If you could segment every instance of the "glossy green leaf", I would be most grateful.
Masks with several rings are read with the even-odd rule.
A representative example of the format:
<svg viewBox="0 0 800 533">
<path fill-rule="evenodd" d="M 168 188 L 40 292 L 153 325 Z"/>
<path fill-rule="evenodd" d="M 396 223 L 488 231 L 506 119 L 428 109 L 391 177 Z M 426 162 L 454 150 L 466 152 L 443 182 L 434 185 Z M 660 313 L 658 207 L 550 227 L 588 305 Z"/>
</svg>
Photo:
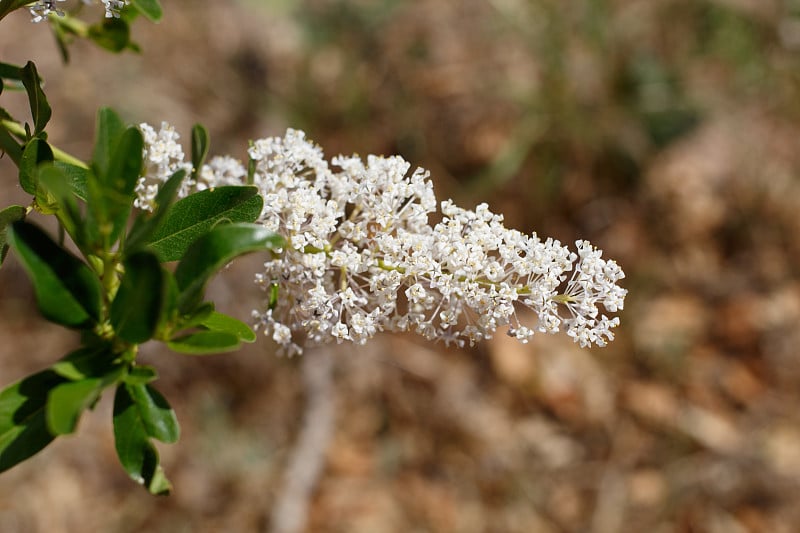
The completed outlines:
<svg viewBox="0 0 800 533">
<path fill-rule="evenodd" d="M 187 311 L 197 303 L 208 280 L 220 269 L 236 257 L 251 252 L 279 248 L 284 245 L 284 240 L 278 235 L 269 231 L 260 225 L 244 223 L 240 224 L 229 224 L 218 226 L 199 238 L 189 247 L 175 270 L 175 277 L 180 293 L 178 304 L 180 311 Z"/>
<path fill-rule="evenodd" d="M 253 222 L 261 212 L 263 201 L 255 187 L 225 186 L 199 192 L 182 199 L 173 205 L 162 224 L 149 240 L 150 246 L 158 255 L 162 262 L 179 260 L 193 241 L 220 222 Z"/>
<path fill-rule="evenodd" d="M 0 211 L 0 264 L 1 266 L 7 254 L 9 247 L 7 243 L 7 232 L 9 227 L 13 222 L 24 219 L 25 215 L 25 208 L 18 205 L 12 205 Z"/>
<path fill-rule="evenodd" d="M 155 209 L 153 213 L 142 212 L 136 218 L 126 240 L 126 252 L 130 252 L 135 251 L 145 245 L 150 238 L 160 227 L 176 198 L 182 182 L 186 174 L 185 170 L 181 169 L 176 172 L 160 187 L 155 199 Z"/>
<path fill-rule="evenodd" d="M 103 389 L 103 381 L 97 378 L 78 381 L 73 381 L 61 384 L 50 390 L 46 406 L 46 418 L 48 430 L 54 435 L 70 434 L 74 432 L 81 414 L 85 410 L 96 402 Z"/>
<path fill-rule="evenodd" d="M 13 223 L 8 233 L 8 242 L 20 259 L 23 266 L 32 279 L 39 308 L 45 317 L 54 322 L 70 327 L 84 327 L 99 319 L 102 294 L 102 290 L 99 280 L 87 265 L 59 246 L 45 233 L 35 225 L 22 221 Z"/>
<path fill-rule="evenodd" d="M 106 175 L 110 166 L 113 154 L 117 144 L 125 129 L 125 125 L 121 118 L 110 108 L 101 108 L 98 112 L 96 123 L 95 140 L 95 144 L 92 158 L 92 162 L 96 172 L 101 175 Z"/>
<path fill-rule="evenodd" d="M 107 50 L 114 52 L 120 52 L 126 49 L 130 42 L 130 27 L 127 21 L 121 18 L 105 18 L 102 22 L 89 26 L 87 37 L 99 46 Z"/>
<path fill-rule="evenodd" d="M 200 331 L 173 340 L 168 342 L 167 346 L 174 351 L 181 353 L 192 355 L 208 355 L 234 351 L 240 348 L 240 341 L 238 336 L 232 333 L 216 331 Z"/>
<path fill-rule="evenodd" d="M 138 344 L 149 340 L 153 335 L 159 322 L 163 301 L 164 283 L 161 266 L 156 256 L 150 252 L 142 251 L 131 255 L 123 261 L 124 273 L 115 298 L 111 305 L 110 320 L 115 331 L 120 338 L 128 342 Z"/>
<path fill-rule="evenodd" d="M 49 391 L 64 382 L 64 378 L 49 370 L 32 375 L 0 391 L 0 473 L 29 458 L 48 445 L 55 438 L 47 429 L 45 408 Z"/>
<path fill-rule="evenodd" d="M 158 377 L 158 373 L 153 367 L 145 365 L 138 365 L 133 367 L 132 367 L 124 378 L 124 382 L 131 385 L 143 385 L 155 381 Z"/>
<path fill-rule="evenodd" d="M 256 340 L 256 336 L 252 329 L 245 323 L 233 317 L 215 311 L 199 324 L 211 331 L 226 332 L 236 335 L 238 339 L 244 342 L 251 343 Z"/>
<path fill-rule="evenodd" d="M 43 131 L 51 116 L 52 112 L 43 91 L 41 87 L 42 81 L 33 62 L 29 61 L 21 70 L 21 78 L 27 92 L 31 113 L 33 119 L 34 135 L 37 135 Z"/>
<path fill-rule="evenodd" d="M 159 22 L 163 16 L 162 8 L 158 0 L 132 0 L 131 5 L 152 22 Z"/>
<path fill-rule="evenodd" d="M 154 388 L 147 384 L 129 384 L 126 387 L 138 410 L 146 434 L 150 437 L 166 443 L 174 443 L 179 439 L 180 433 L 178 422 L 174 411 L 164 397 Z"/>
<path fill-rule="evenodd" d="M 116 451 L 122 466 L 133 480 L 142 485 L 152 494 L 168 494 L 172 487 L 166 478 L 160 465 L 157 451 L 150 441 L 140 408 L 130 392 L 132 386 L 123 383 L 117 387 L 114 404 L 113 421 Z"/>
<path fill-rule="evenodd" d="M 34 195 L 37 193 L 38 172 L 38 166 L 45 162 L 52 162 L 54 159 L 53 151 L 47 142 L 38 138 L 33 138 L 28 142 L 23 151 L 19 167 L 19 181 L 23 190 L 29 194 Z"/>
</svg>

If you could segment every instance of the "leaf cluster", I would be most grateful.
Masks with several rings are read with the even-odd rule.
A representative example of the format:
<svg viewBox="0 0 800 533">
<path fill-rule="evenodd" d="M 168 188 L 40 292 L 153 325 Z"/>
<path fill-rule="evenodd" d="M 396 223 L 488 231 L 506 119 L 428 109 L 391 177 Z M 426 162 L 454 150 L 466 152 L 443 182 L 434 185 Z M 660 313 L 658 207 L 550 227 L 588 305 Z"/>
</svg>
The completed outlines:
<svg viewBox="0 0 800 533">
<path fill-rule="evenodd" d="M 82 412 L 93 407 L 106 389 L 114 388 L 113 426 L 118 457 L 130 477 L 154 494 L 167 493 L 171 487 L 161 467 L 152 439 L 169 443 L 177 441 L 180 429 L 173 409 L 151 383 L 158 377 L 154 368 L 136 363 L 139 344 L 153 340 L 162 342 L 175 352 L 198 355 L 231 351 L 256 338 L 249 326 L 217 311 L 204 297 L 206 283 L 223 267 L 240 254 L 283 247 L 282 238 L 253 223 L 261 212 L 263 200 L 255 187 L 220 187 L 177 198 L 185 170 L 176 171 L 160 188 L 153 213 L 133 211 L 136 187 L 143 170 L 144 139 L 138 128 L 126 125 L 112 109 L 99 110 L 92 159 L 86 164 L 62 154 L 48 142 L 45 129 L 51 113 L 34 65 L 18 68 L 0 64 L 0 74 L 21 83 L 29 95 L 32 121 L 19 128 L 0 128 L 0 146 L 18 166 L 20 187 L 33 198 L 29 206 L 12 205 L 0 211 L 0 260 L 12 250 L 31 279 L 39 310 L 48 320 L 81 333 L 82 345 L 50 367 L 0 390 L 0 472 L 20 463 L 48 445 L 55 438 L 75 431 Z M 208 149 L 208 134 L 200 125 L 195 127 L 192 150 L 195 167 L 201 166 Z M 55 238 L 29 219 L 32 211 L 56 217 L 60 232 Z M 78 254 L 66 248 L 67 237 Z"/>
</svg>

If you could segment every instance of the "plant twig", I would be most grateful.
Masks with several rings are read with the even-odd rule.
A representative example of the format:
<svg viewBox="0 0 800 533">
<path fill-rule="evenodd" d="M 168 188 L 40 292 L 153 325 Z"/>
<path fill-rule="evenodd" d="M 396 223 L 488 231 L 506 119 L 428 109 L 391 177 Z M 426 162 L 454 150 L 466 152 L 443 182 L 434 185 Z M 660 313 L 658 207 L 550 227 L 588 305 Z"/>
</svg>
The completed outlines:
<svg viewBox="0 0 800 533">
<path fill-rule="evenodd" d="M 302 357 L 302 371 L 306 393 L 305 413 L 301 429 L 282 482 L 282 487 L 272 510 L 271 523 L 269 529 L 270 533 L 297 533 L 305 530 L 308 517 L 309 503 L 324 466 L 325 458 L 333 433 L 335 414 L 333 386 L 333 359 L 332 354 L 317 350 L 307 350 Z"/>
</svg>

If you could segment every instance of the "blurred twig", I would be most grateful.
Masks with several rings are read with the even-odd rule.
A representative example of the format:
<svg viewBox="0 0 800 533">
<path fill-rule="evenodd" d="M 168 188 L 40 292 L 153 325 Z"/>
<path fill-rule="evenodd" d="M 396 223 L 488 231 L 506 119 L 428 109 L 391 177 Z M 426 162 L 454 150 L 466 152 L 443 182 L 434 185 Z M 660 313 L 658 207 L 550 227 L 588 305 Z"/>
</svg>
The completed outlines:
<svg viewBox="0 0 800 533">
<path fill-rule="evenodd" d="M 321 351 L 307 350 L 303 356 L 302 369 L 306 393 L 306 401 L 304 419 L 297 442 L 289 460 L 280 491 L 273 509 L 271 523 L 269 529 L 270 533 L 296 533 L 304 530 L 307 522 L 309 502 L 317 483 L 324 465 L 325 456 L 330 444 L 335 416 L 332 374 L 333 364 L 332 354 Z"/>
</svg>

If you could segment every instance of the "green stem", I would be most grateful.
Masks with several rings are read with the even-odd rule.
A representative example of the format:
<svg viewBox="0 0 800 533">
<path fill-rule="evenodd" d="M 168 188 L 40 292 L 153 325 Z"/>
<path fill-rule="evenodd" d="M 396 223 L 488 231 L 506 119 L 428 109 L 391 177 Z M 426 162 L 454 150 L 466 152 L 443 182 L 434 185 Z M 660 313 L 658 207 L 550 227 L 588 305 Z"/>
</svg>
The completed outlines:
<svg viewBox="0 0 800 533">
<path fill-rule="evenodd" d="M 68 164 L 86 169 L 89 169 L 88 165 L 76 157 L 56 147 L 51 145 L 55 159 Z M 0 124 L 9 132 L 20 137 L 24 138 L 26 134 L 25 128 L 20 124 L 10 120 L 0 120 Z"/>
</svg>

